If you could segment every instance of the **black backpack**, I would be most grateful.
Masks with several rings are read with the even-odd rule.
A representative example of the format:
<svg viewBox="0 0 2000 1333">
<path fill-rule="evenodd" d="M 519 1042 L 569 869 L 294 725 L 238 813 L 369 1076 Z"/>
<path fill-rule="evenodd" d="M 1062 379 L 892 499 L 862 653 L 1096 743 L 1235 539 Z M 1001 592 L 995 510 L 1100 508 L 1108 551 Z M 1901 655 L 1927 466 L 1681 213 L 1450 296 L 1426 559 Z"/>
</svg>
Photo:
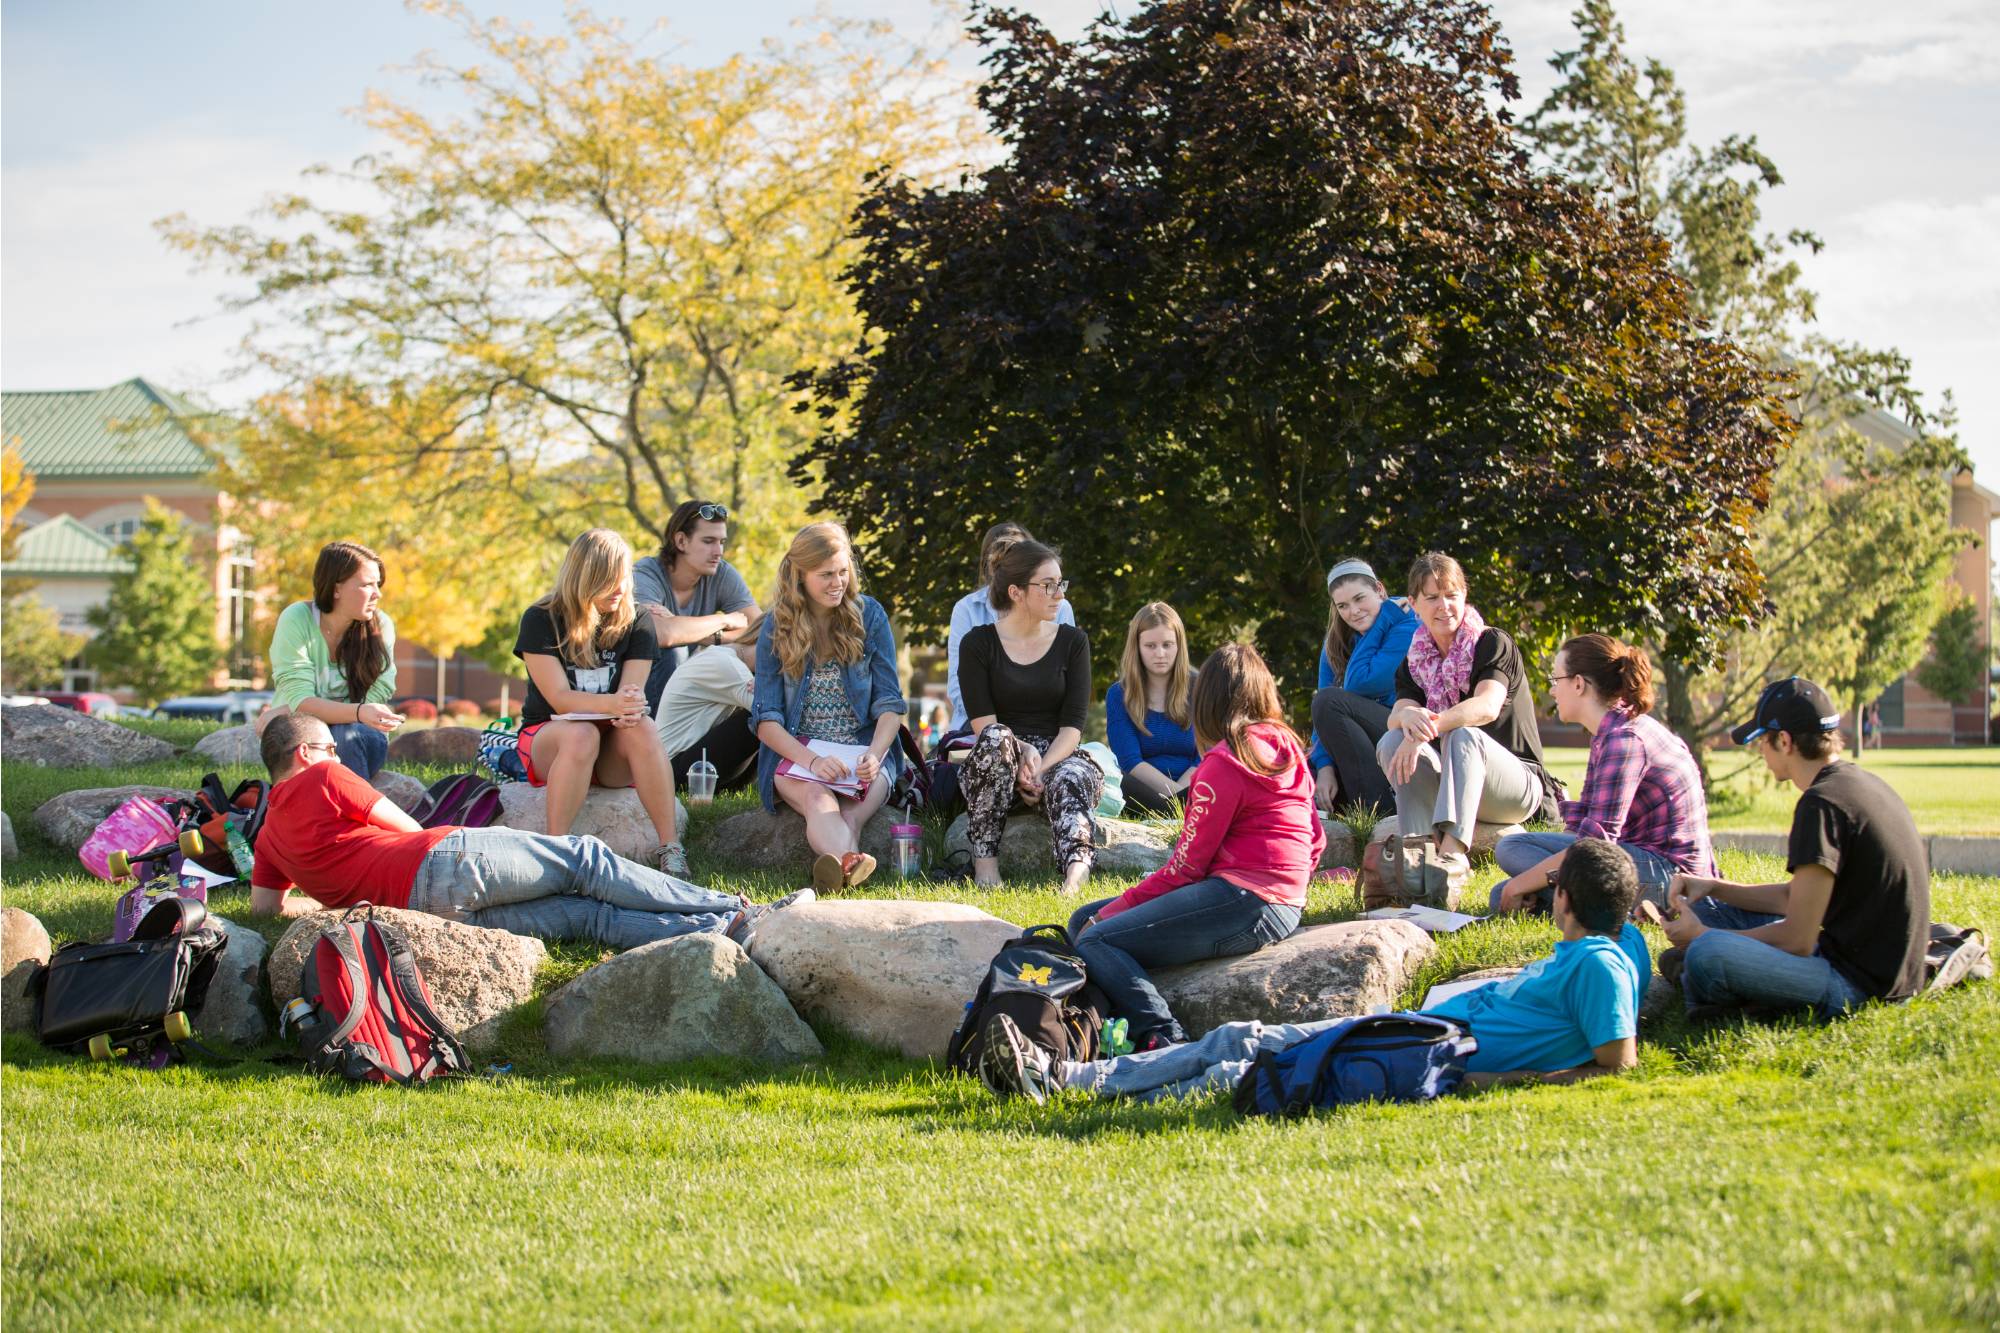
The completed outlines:
<svg viewBox="0 0 2000 1333">
<path fill-rule="evenodd" d="M 947 1047 L 947 1066 L 976 1077 L 989 1025 L 998 1014 L 1009 1016 L 1020 1033 L 1055 1060 L 1088 1061 L 1099 1056 L 1103 1020 L 1111 1012 L 1107 998 L 1088 979 L 1086 967 L 1061 925 L 1032 926 L 1021 936 L 1007 943 L 997 954 Z"/>
<path fill-rule="evenodd" d="M 502 810 L 498 785 L 476 773 L 459 773 L 439 780 L 430 786 L 423 797 L 408 814 L 423 828 L 454 827 L 486 828 L 494 824 Z"/>
<path fill-rule="evenodd" d="M 116 943 L 72 943 L 57 951 L 31 982 L 36 1034 L 44 1045 L 102 1060 L 120 1056 L 164 1065 L 174 1046 L 193 1037 L 187 1013 L 201 1008 L 228 937 L 210 922 L 204 904 L 190 898 L 160 897 L 139 922 L 131 939 Z"/>
</svg>

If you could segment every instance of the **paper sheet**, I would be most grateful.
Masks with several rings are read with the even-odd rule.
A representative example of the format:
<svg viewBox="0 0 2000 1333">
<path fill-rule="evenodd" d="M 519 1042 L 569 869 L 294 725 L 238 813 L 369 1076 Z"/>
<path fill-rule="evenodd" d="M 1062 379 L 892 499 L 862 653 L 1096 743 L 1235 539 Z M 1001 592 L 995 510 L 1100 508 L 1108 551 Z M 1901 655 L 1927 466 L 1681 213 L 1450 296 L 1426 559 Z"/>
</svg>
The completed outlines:
<svg viewBox="0 0 2000 1333">
<path fill-rule="evenodd" d="M 1385 907 L 1363 913 L 1364 918 L 1379 920 L 1405 920 L 1430 933 L 1451 933 L 1484 918 L 1422 906 L 1413 906 L 1401 908 Z"/>
<path fill-rule="evenodd" d="M 1493 977 L 1461 981 L 1456 981 L 1441 983 L 1430 988 L 1425 995 L 1419 1007 L 1427 1011 L 1455 996 L 1476 990 L 1504 978 Z"/>
<path fill-rule="evenodd" d="M 861 757 L 868 752 L 868 745 L 840 743 L 821 740 L 811 740 L 804 743 L 815 756 L 830 756 L 840 760 L 847 765 L 850 777 L 836 781 L 828 781 L 789 760 L 782 761 L 775 775 L 816 783 L 849 795 L 859 795 L 865 788 L 851 776 Z"/>
</svg>

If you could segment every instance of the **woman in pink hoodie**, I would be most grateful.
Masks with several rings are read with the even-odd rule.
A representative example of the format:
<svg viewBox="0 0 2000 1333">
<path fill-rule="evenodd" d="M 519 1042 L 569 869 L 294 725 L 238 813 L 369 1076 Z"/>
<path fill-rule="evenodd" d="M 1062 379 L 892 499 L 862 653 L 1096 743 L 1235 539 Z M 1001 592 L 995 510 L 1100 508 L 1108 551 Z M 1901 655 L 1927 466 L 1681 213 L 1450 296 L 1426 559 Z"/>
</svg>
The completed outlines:
<svg viewBox="0 0 2000 1333">
<path fill-rule="evenodd" d="M 1204 756 L 1187 790 L 1183 831 L 1168 864 L 1118 897 L 1087 904 L 1073 916 L 1069 929 L 1094 983 L 1106 993 L 1117 1015 L 1126 1018 L 1139 1050 L 1186 1041 L 1186 1035 L 1144 969 L 1248 953 L 1283 939 L 1296 928 L 1326 838 L 1313 809 L 1314 781 L 1303 745 L 1283 720 L 1277 690 L 1267 666 L 1253 646 L 1235 643 L 1216 650 L 1200 668 L 1191 702 L 1193 730 Z"/>
</svg>

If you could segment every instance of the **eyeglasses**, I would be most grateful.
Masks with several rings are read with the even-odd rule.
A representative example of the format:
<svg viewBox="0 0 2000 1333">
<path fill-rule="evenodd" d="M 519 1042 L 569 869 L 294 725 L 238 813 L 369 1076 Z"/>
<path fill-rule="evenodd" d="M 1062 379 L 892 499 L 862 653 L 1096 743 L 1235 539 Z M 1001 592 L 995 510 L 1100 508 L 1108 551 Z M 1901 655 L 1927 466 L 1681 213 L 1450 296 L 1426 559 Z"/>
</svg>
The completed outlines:
<svg viewBox="0 0 2000 1333">
<path fill-rule="evenodd" d="M 1067 580 L 1044 580 L 1027 585 L 1041 590 L 1050 597 L 1060 598 L 1064 596 L 1071 582 Z"/>
<path fill-rule="evenodd" d="M 1561 675 L 1551 674 L 1548 678 L 1550 685 L 1566 680 L 1576 678 L 1574 673 Z"/>
<path fill-rule="evenodd" d="M 323 743 L 302 743 L 299 748 L 308 751 L 317 750 L 332 754 L 337 753 L 337 745 L 328 741 Z"/>
<path fill-rule="evenodd" d="M 704 503 L 697 508 L 695 512 L 699 520 L 708 522 L 723 521 L 728 518 L 729 512 L 725 505 L 714 503 Z"/>
</svg>

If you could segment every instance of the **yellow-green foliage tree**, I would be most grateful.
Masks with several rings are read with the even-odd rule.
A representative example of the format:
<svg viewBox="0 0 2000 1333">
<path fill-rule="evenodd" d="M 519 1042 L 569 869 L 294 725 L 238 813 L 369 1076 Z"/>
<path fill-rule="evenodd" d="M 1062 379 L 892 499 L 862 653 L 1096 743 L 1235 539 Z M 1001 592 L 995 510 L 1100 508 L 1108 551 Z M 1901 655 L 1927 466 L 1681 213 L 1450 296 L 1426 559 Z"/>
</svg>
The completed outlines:
<svg viewBox="0 0 2000 1333">
<path fill-rule="evenodd" d="M 847 218 L 868 174 L 885 166 L 926 178 L 967 156 L 966 99 L 930 51 L 894 39 L 887 27 L 821 17 L 803 39 L 705 68 L 675 64 L 580 8 L 570 11 L 567 33 L 546 37 L 442 0 L 420 6 L 458 27 L 483 58 L 462 68 L 425 58 L 417 68 L 457 109 L 448 116 L 375 92 L 361 114 L 390 147 L 341 171 L 319 168 L 307 175 L 373 196 L 367 207 L 343 207 L 305 193 L 275 199 L 250 223 L 209 227 L 180 216 L 161 221 L 163 234 L 198 261 L 250 284 L 234 305 L 255 308 L 262 328 L 245 350 L 297 400 L 330 368 L 376 397 L 391 390 L 419 395 L 456 428 L 437 449 L 464 466 L 439 468 L 430 494 L 399 497 L 463 517 L 531 477 L 550 521 L 507 535 L 523 561 L 594 522 L 623 529 L 646 554 L 675 504 L 690 496 L 724 501 L 733 512 L 738 565 L 758 584 L 807 510 L 808 496 L 784 476 L 784 461 L 813 428 L 792 412 L 784 376 L 852 347 L 860 329 L 839 276 L 852 257 Z"/>
<path fill-rule="evenodd" d="M 9 692 L 58 683 L 63 663 L 75 655 L 82 638 L 62 631 L 55 613 L 32 592 L 32 581 L 10 577 L 5 584 L 4 606 L 0 606 L 0 689 Z M 13 559 L 18 536 L 17 518 L 34 493 L 35 484 L 18 451 L 10 444 L 0 451 L 0 558 Z"/>
<path fill-rule="evenodd" d="M 546 525 L 563 521 L 546 484 L 511 470 L 512 462 L 489 421 L 462 418 L 451 409 L 451 391 L 437 384 L 376 389 L 322 377 L 300 398 L 275 393 L 259 399 L 217 448 L 217 482 L 226 494 L 247 499 L 231 517 L 259 551 L 260 576 L 278 593 L 267 612 L 311 595 L 312 570 L 320 547 L 332 540 L 355 540 L 376 550 L 385 564 L 384 606 L 402 638 L 421 644 L 442 659 L 483 640 L 495 621 L 514 618 L 548 581 L 554 549 L 534 535 Z M 404 693 L 444 692 L 441 678 L 398 682 Z"/>
</svg>

